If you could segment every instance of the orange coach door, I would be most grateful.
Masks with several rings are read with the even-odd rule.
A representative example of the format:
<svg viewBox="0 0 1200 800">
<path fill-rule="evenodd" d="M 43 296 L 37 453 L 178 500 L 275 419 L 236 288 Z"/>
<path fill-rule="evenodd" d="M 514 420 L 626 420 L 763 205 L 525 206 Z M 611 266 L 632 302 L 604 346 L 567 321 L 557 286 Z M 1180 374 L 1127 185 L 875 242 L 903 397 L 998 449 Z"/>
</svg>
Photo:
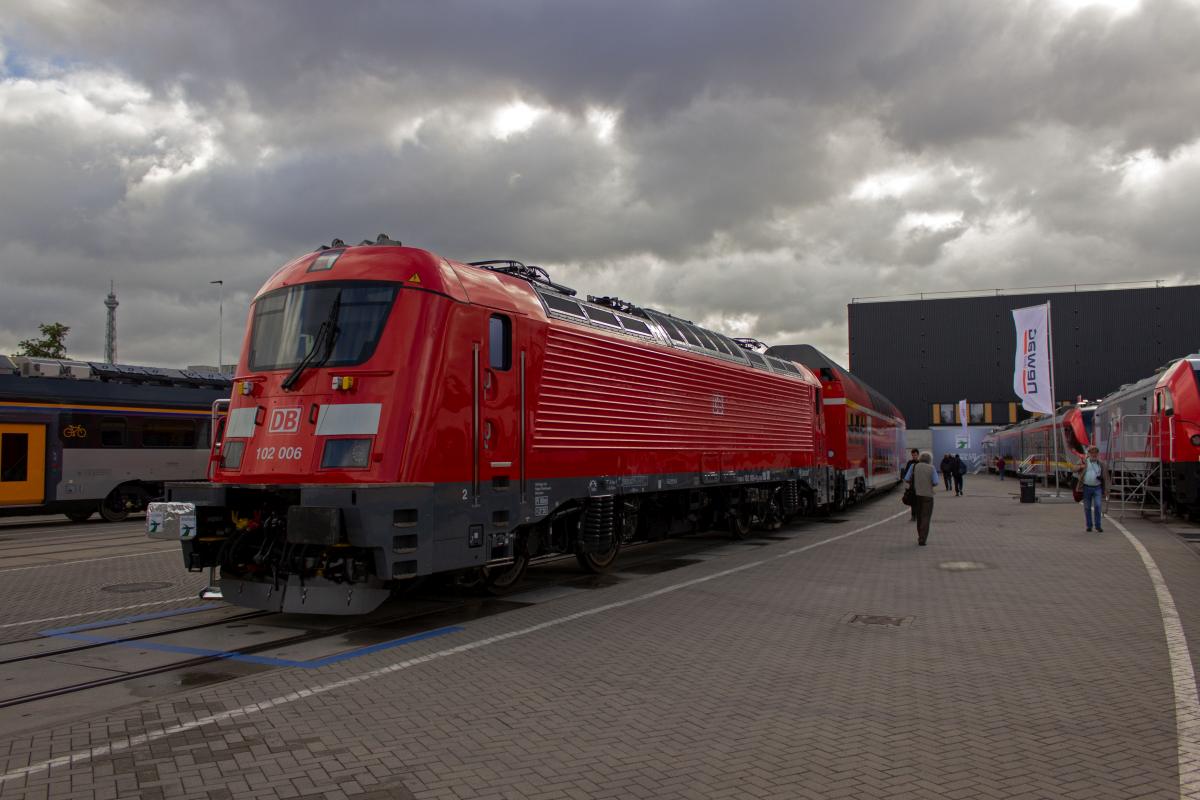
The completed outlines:
<svg viewBox="0 0 1200 800">
<path fill-rule="evenodd" d="M 41 504 L 44 500 L 45 462 L 45 425 L 24 425 L 0 423 L 0 506 L 34 505 Z"/>
</svg>

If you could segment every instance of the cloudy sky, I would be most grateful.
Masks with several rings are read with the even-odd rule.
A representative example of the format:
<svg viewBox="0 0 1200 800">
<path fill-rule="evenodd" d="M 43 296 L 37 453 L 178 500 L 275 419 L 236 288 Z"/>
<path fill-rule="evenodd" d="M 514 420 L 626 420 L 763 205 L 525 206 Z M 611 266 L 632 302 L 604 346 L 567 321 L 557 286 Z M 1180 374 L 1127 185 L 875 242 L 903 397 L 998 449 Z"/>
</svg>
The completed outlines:
<svg viewBox="0 0 1200 800">
<path fill-rule="evenodd" d="M 120 361 L 175 366 L 217 360 L 217 279 L 225 280 L 225 360 L 238 348 L 250 297 L 278 265 L 335 237 L 356 241 L 382 233 L 455 259 L 513 258 L 547 267 L 555 279 L 589 294 L 612 294 L 771 343 L 811 342 L 844 361 L 846 305 L 854 296 L 1132 280 L 1197 281 L 1200 249 L 1200 5 L 1196 0 L 701 2 L 666 0 L 434 2 L 0 0 L 0 352 L 10 353 L 44 321 L 70 324 L 69 352 L 85 359 L 103 356 L 104 294 L 117 281 Z"/>
</svg>

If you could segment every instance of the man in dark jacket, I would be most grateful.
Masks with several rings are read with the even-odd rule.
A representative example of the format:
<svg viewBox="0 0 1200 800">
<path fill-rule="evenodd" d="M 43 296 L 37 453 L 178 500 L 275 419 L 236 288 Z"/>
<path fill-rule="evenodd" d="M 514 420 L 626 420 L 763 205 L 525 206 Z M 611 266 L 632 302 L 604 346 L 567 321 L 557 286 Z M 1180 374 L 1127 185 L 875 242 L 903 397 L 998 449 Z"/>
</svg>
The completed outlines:
<svg viewBox="0 0 1200 800">
<path fill-rule="evenodd" d="M 1090 532 L 1095 528 L 1096 532 L 1102 532 L 1103 500 L 1107 498 L 1108 476 L 1108 468 L 1100 459 L 1099 448 L 1093 445 L 1088 447 L 1086 457 L 1075 470 L 1083 489 L 1083 502 L 1085 514 L 1086 531 Z"/>
<path fill-rule="evenodd" d="M 901 470 L 900 477 L 902 481 L 909 479 L 909 472 L 915 464 L 919 463 L 920 457 L 920 451 L 914 447 L 910 452 L 910 459 Z M 912 507 L 911 521 L 917 521 L 917 506 L 915 502 Z"/>
<path fill-rule="evenodd" d="M 963 492 L 963 481 L 966 471 L 966 466 L 959 455 L 955 454 L 953 461 L 953 469 L 952 471 L 956 496 L 962 496 Z"/>
</svg>

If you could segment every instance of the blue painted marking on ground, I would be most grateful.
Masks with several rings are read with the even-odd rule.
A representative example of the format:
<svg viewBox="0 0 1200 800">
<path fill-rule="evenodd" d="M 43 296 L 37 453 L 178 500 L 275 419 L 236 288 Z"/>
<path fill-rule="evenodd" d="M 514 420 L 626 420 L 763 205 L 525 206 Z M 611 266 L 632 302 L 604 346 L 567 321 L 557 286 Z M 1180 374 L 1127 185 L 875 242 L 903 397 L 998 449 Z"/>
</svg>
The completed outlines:
<svg viewBox="0 0 1200 800">
<path fill-rule="evenodd" d="M 301 665 L 305 668 L 317 668 L 352 659 L 411 643 L 465 630 L 462 626 L 450 626 L 423 632 L 399 639 L 360 648 L 347 652 L 305 662 L 299 662 L 295 665 Z"/>
<path fill-rule="evenodd" d="M 42 635 L 100 644 L 109 644 L 155 651 L 224 659 L 270 666 L 309 669 L 315 669 L 423 640 L 463 631 L 464 627 L 450 626 L 436 629 L 322 658 L 300 661 L 194 647 L 160 643 L 143 639 L 135 640 L 87 635 L 77 632 L 90 626 L 78 626 L 74 628 L 43 631 Z M 92 628 L 115 624 L 114 620 L 101 624 L 91 624 Z M 207 606 L 184 611 L 198 610 L 216 606 Z M 151 618 L 164 615 L 144 615 Z"/>
<path fill-rule="evenodd" d="M 105 620 L 73 626 L 48 630 L 39 632 L 43 636 L 60 636 L 77 632 L 131 623 L 165 618 L 219 608 L 220 604 L 208 604 L 199 606 L 155 612 L 109 620 Z"/>
</svg>

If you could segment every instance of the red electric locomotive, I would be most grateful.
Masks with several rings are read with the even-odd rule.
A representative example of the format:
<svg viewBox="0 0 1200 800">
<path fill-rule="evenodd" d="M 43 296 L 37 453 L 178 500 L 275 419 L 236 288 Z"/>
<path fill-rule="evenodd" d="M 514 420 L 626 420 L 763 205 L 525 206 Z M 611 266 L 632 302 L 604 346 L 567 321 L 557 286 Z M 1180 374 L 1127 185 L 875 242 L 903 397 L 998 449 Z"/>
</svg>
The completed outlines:
<svg viewBox="0 0 1200 800">
<path fill-rule="evenodd" d="M 239 605 L 298 613 L 360 613 L 373 609 L 396 588 L 419 576 L 452 571 L 500 591 L 518 581 L 532 557 L 573 552 L 585 569 L 604 570 L 626 543 L 726 524 L 735 537 L 831 502 L 835 479 L 825 456 L 820 384 L 808 370 L 787 360 L 747 351 L 728 338 L 669 315 L 606 297 L 581 300 L 537 268 L 514 262 L 456 263 L 381 237 L 378 243 L 325 248 L 290 262 L 269 279 L 255 299 L 212 482 L 175 484 L 147 516 L 152 537 L 181 538 L 188 568 L 220 568 L 223 597 Z"/>
<path fill-rule="evenodd" d="M 900 410 L 881 394 L 810 345 L 784 345 L 767 348 L 767 353 L 798 363 L 810 369 L 821 381 L 828 457 L 837 474 L 833 505 L 840 508 L 878 490 L 890 488 L 899 482 L 901 467 L 908 460 L 904 451 L 906 423 Z"/>
<path fill-rule="evenodd" d="M 1149 475 L 1154 466 L 1161 465 L 1165 504 L 1172 507 L 1179 513 L 1193 515 L 1200 513 L 1200 367 L 1200 354 L 1193 354 L 1174 362 L 1156 374 L 1134 384 L 1123 386 L 1100 401 L 1095 414 L 1094 439 L 1111 471 Z M 1136 477 L 1130 484 L 1139 483 L 1144 478 Z"/>
</svg>

